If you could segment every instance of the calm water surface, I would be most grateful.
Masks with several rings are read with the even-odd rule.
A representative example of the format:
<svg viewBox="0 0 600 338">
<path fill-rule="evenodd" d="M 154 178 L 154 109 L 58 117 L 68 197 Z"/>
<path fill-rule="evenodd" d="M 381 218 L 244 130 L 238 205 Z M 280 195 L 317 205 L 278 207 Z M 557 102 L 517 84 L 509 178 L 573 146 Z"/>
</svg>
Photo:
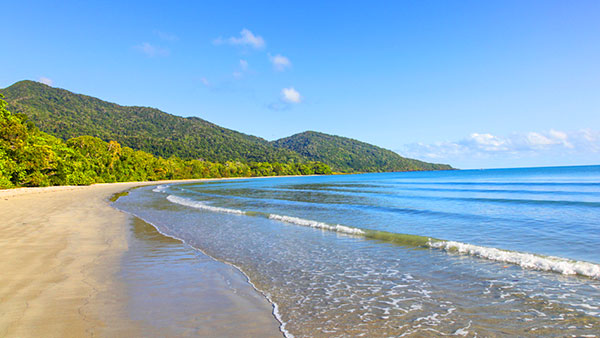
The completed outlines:
<svg viewBox="0 0 600 338">
<path fill-rule="evenodd" d="M 272 302 L 285 335 L 298 337 L 387 336 L 438 336 L 442 334 L 465 336 L 597 336 L 600 329 L 600 166 L 541 168 L 371 174 L 315 177 L 251 179 L 139 188 L 117 201 L 114 205 L 153 224 L 158 230 L 218 259 L 237 266 Z M 386 240 L 369 240 L 369 234 L 383 232 Z M 418 235 L 416 242 L 407 242 L 398 234 Z"/>
</svg>

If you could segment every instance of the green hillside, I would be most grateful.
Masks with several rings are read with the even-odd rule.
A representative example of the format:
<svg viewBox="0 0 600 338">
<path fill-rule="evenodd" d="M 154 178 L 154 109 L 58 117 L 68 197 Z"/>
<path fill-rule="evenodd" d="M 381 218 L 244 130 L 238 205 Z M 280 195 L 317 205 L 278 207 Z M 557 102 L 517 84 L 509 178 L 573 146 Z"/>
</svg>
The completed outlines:
<svg viewBox="0 0 600 338">
<path fill-rule="evenodd" d="M 123 106 L 32 81 L 20 81 L 1 91 L 8 103 L 8 109 L 13 112 L 26 114 L 29 118 L 41 130 L 64 140 L 83 135 L 90 135 L 106 141 L 114 140 L 125 146 L 144 151 L 163 157 L 177 156 L 184 159 L 202 159 L 215 162 L 236 161 L 251 162 L 304 162 L 303 158 L 293 151 L 275 148 L 266 140 L 227 129 L 195 117 L 185 118 L 169 114 L 153 108 L 132 106 Z"/>
<path fill-rule="evenodd" d="M 333 170 L 341 172 L 375 172 L 452 169 L 447 165 L 433 164 L 405 158 L 391 151 L 352 139 L 309 131 L 272 142 L 260 138 L 224 128 L 196 117 L 186 118 L 169 114 L 154 108 L 131 106 L 123 106 L 32 81 L 20 81 L 0 91 L 5 97 L 10 111 L 26 115 L 42 131 L 64 140 L 85 135 L 97 137 L 106 142 L 115 141 L 126 147 L 147 152 L 165 158 L 175 156 L 184 160 L 199 159 L 214 162 L 239 161 L 244 163 L 257 162 L 286 163 L 304 163 L 308 161 L 319 161 L 331 166 Z"/>
<path fill-rule="evenodd" d="M 331 167 L 333 171 L 346 172 L 383 172 L 429 170 L 445 170 L 452 169 L 450 165 L 428 163 L 417 160 L 405 158 L 392 151 L 363 142 L 348 138 L 311 131 L 307 131 L 271 142 L 277 147 L 292 150 L 311 160 L 323 162 Z"/>
<path fill-rule="evenodd" d="M 172 179 L 291 175 L 331 174 L 331 169 L 324 164 L 316 162 L 294 163 L 281 163 L 253 162 L 249 164 L 230 161 L 223 163 L 215 163 L 196 159 L 184 160 L 174 156 L 167 159 L 157 157 L 145 152 L 125 147 L 114 141 L 106 142 L 98 138 L 89 136 L 81 136 L 64 141 L 41 131 L 22 114 L 13 114 L 5 108 L 6 103 L 0 94 L 0 189 L 27 186 L 82 185 L 94 183 L 136 181 L 148 181 Z"/>
</svg>

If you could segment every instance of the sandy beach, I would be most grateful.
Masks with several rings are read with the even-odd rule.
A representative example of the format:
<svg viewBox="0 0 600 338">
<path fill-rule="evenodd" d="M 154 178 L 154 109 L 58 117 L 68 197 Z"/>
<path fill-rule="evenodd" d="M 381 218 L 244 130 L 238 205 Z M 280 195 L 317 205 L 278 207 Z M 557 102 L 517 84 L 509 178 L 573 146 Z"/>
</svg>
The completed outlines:
<svg viewBox="0 0 600 338">
<path fill-rule="evenodd" d="M 272 313 L 271 305 L 248 284 L 243 275 L 233 268 L 195 251 L 179 242 L 161 235 L 151 226 L 111 207 L 108 200 L 113 194 L 139 185 L 156 184 L 161 182 L 121 183 L 74 187 L 25 188 L 0 191 L 0 253 L 0 336 L 14 337 L 149 336 L 174 336 L 190 335 L 282 337 Z"/>
</svg>

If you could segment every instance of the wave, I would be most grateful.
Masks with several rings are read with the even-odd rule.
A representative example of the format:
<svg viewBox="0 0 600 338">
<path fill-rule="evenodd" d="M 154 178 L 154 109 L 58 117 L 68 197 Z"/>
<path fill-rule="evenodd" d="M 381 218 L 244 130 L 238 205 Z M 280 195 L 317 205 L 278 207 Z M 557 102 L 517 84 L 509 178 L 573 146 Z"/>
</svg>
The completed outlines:
<svg viewBox="0 0 600 338">
<path fill-rule="evenodd" d="M 338 224 L 332 225 L 326 223 L 310 220 L 289 216 L 285 216 L 274 214 L 270 214 L 268 217 L 269 219 L 276 220 L 287 223 L 316 228 L 332 231 L 354 235 L 364 235 L 366 232 L 358 228 L 346 226 Z"/>
<path fill-rule="evenodd" d="M 165 192 L 166 188 L 170 187 L 167 185 L 159 185 L 155 188 L 151 190 L 154 192 L 161 192 L 159 193 Z"/>
<path fill-rule="evenodd" d="M 245 213 L 244 211 L 236 209 L 231 209 L 219 207 L 211 206 L 199 201 L 195 201 L 177 196 L 173 195 L 169 195 L 167 198 L 170 202 L 186 206 L 210 211 L 215 212 L 235 214 L 244 215 Z"/>
<path fill-rule="evenodd" d="M 565 275 L 579 275 L 597 279 L 600 279 L 600 265 L 588 262 L 571 260 L 564 258 L 552 256 L 546 256 L 529 253 L 492 248 L 453 241 L 431 241 L 428 245 L 432 248 L 478 257 L 490 260 L 518 265 L 524 268 L 561 273 Z"/>
<path fill-rule="evenodd" d="M 462 254 L 489 260 L 517 265 L 523 268 L 560 273 L 564 275 L 578 275 L 596 279 L 600 279 L 600 265 L 590 262 L 570 260 L 565 258 L 513 251 L 433 238 L 431 237 L 366 229 L 338 224 L 331 224 L 297 217 L 227 208 L 211 206 L 203 202 L 188 199 L 173 195 L 169 195 L 166 199 L 173 203 L 208 211 L 267 218 L 273 220 L 303 226 L 331 231 L 404 246 L 442 250 L 448 252 Z"/>
</svg>

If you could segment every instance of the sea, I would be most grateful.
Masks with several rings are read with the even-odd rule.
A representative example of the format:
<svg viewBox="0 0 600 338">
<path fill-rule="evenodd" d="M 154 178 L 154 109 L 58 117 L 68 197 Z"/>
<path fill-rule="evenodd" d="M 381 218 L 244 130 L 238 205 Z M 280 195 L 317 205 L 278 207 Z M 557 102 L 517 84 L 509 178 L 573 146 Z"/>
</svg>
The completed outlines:
<svg viewBox="0 0 600 338">
<path fill-rule="evenodd" d="M 287 337 L 419 337 L 457 336 L 472 337 L 600 337 L 600 166 L 557 167 L 386 173 L 297 177 L 281 177 L 204 181 L 200 183 L 162 185 L 136 188 L 112 205 L 153 225 L 159 232 L 241 271 L 251 285 L 271 303 L 282 334 Z"/>
</svg>

